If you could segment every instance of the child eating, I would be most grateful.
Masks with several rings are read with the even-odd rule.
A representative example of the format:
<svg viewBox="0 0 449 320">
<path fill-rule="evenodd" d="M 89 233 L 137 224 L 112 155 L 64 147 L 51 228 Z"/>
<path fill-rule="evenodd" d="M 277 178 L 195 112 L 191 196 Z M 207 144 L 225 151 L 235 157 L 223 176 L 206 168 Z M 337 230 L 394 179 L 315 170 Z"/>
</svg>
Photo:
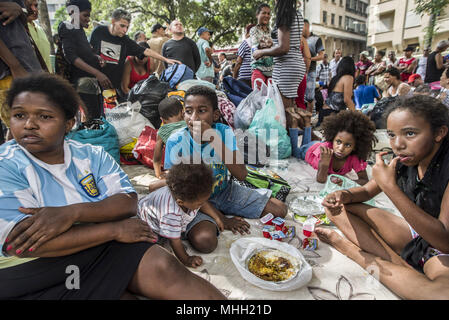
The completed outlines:
<svg viewBox="0 0 449 320">
<path fill-rule="evenodd" d="M 299 129 L 290 129 L 290 136 L 292 145 L 293 155 L 298 158 L 304 160 L 316 170 L 318 170 L 316 178 L 317 182 L 322 183 L 326 183 L 328 175 L 335 174 L 343 176 L 350 172 L 354 169 L 358 176 L 357 184 L 363 185 L 368 182 L 368 176 L 366 170 L 367 165 L 366 161 L 372 151 L 373 145 L 377 139 L 374 134 L 376 130 L 374 123 L 366 116 L 357 111 L 345 110 L 333 115 L 326 117 L 321 125 L 325 142 L 311 141 L 311 134 L 312 130 L 310 117 L 304 117 L 306 124 L 301 147 L 297 147 Z"/>
</svg>

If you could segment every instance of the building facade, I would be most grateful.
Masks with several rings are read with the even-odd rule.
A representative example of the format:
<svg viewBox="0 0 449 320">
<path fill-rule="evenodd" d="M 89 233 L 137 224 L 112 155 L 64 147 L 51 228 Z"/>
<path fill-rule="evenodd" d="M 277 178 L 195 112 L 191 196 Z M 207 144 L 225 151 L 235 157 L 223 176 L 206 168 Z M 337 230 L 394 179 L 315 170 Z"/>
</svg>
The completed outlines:
<svg viewBox="0 0 449 320">
<path fill-rule="evenodd" d="M 305 18 L 309 20 L 312 32 L 321 37 L 327 54 L 330 58 L 336 48 L 341 49 L 344 56 L 349 55 L 357 59 L 360 52 L 367 50 L 367 27 L 369 0 L 303 0 Z"/>
<path fill-rule="evenodd" d="M 425 29 L 429 24 L 430 17 L 428 15 L 420 16 L 414 12 L 415 4 L 415 0 L 371 0 L 369 11 L 368 34 L 368 45 L 377 50 L 396 51 L 399 55 L 408 46 L 416 47 L 416 52 L 421 53 L 425 44 Z M 432 49 L 435 49 L 437 43 L 442 40 L 447 40 L 449 37 L 449 6 L 442 15 L 437 18 L 437 30 L 432 42 Z"/>
<path fill-rule="evenodd" d="M 50 24 L 53 28 L 54 23 L 56 22 L 55 17 L 55 15 L 56 11 L 62 7 L 65 7 L 66 0 L 47 0 L 47 6 L 49 15 L 50 23 Z"/>
</svg>

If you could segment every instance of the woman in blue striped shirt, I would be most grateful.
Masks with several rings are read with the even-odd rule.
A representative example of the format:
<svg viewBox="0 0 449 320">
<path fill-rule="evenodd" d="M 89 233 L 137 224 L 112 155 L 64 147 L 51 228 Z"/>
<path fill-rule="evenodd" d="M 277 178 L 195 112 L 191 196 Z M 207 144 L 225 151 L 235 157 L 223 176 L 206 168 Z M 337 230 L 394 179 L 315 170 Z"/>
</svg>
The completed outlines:
<svg viewBox="0 0 449 320">
<path fill-rule="evenodd" d="M 11 115 L 10 129 L 14 139 L 0 147 L 0 246 L 0 299 L 119 299 L 133 294 L 158 299 L 224 299 L 223 295 L 206 281 L 192 274 L 172 256 L 154 243 L 157 238 L 147 224 L 135 218 L 137 207 L 137 195 L 127 176 L 113 159 L 103 148 L 67 140 L 65 136 L 75 124 L 74 118 L 80 104 L 80 98 L 68 82 L 52 75 L 42 74 L 15 80 L 8 94 L 7 101 Z"/>
</svg>

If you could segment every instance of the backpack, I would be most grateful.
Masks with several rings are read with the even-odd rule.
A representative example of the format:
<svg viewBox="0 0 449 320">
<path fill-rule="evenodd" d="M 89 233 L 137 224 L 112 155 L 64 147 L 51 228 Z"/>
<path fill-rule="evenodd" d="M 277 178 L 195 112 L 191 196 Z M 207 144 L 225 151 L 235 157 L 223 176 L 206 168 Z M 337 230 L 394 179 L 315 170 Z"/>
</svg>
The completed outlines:
<svg viewBox="0 0 449 320">
<path fill-rule="evenodd" d="M 180 64 L 174 64 L 169 67 L 163 71 L 160 77 L 160 81 L 168 83 L 172 89 L 176 89 L 176 86 L 180 83 L 186 80 L 194 79 L 194 72 L 187 66 L 183 64 L 179 65 Z"/>
<path fill-rule="evenodd" d="M 376 127 L 376 129 L 386 129 L 386 125 L 385 120 L 383 116 L 384 113 L 389 106 L 397 100 L 397 97 L 386 97 L 377 102 L 373 109 L 369 114 L 370 119 L 375 123 Z"/>
<path fill-rule="evenodd" d="M 232 180 L 236 182 L 240 185 L 253 189 L 257 189 L 261 188 L 268 189 L 272 190 L 272 197 L 284 202 L 285 202 L 287 197 L 291 190 L 291 187 L 286 180 L 285 180 L 276 173 L 268 169 L 259 169 L 252 166 L 248 165 L 246 166 L 248 174 L 245 181 L 238 181 L 236 178 L 232 177 Z"/>
<path fill-rule="evenodd" d="M 136 101 L 140 102 L 141 106 L 140 113 L 147 118 L 156 129 L 160 128 L 161 121 L 158 109 L 159 104 L 167 95 L 171 90 L 171 89 L 167 83 L 159 81 L 156 76 L 153 75 L 143 81 L 139 81 L 131 90 L 128 95 L 128 101 L 134 104 Z"/>
</svg>

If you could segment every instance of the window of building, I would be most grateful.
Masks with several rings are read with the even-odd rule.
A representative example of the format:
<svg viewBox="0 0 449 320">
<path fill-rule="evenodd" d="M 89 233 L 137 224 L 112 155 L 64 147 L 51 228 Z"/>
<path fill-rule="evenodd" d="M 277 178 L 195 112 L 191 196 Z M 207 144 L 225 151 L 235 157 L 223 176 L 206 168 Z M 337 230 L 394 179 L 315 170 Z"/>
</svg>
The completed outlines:
<svg viewBox="0 0 449 320">
<path fill-rule="evenodd" d="M 376 32 L 379 33 L 384 32 L 388 32 L 393 30 L 394 22 L 394 12 L 389 12 L 391 13 L 384 14 L 379 16 L 379 19 L 377 25 Z"/>
<path fill-rule="evenodd" d="M 342 18 L 344 17 L 340 16 L 339 17 L 339 27 L 342 27 Z"/>
<path fill-rule="evenodd" d="M 331 14 L 331 25 L 335 25 L 335 14 Z"/>
<path fill-rule="evenodd" d="M 327 11 L 323 11 L 323 24 L 327 24 Z"/>
</svg>

